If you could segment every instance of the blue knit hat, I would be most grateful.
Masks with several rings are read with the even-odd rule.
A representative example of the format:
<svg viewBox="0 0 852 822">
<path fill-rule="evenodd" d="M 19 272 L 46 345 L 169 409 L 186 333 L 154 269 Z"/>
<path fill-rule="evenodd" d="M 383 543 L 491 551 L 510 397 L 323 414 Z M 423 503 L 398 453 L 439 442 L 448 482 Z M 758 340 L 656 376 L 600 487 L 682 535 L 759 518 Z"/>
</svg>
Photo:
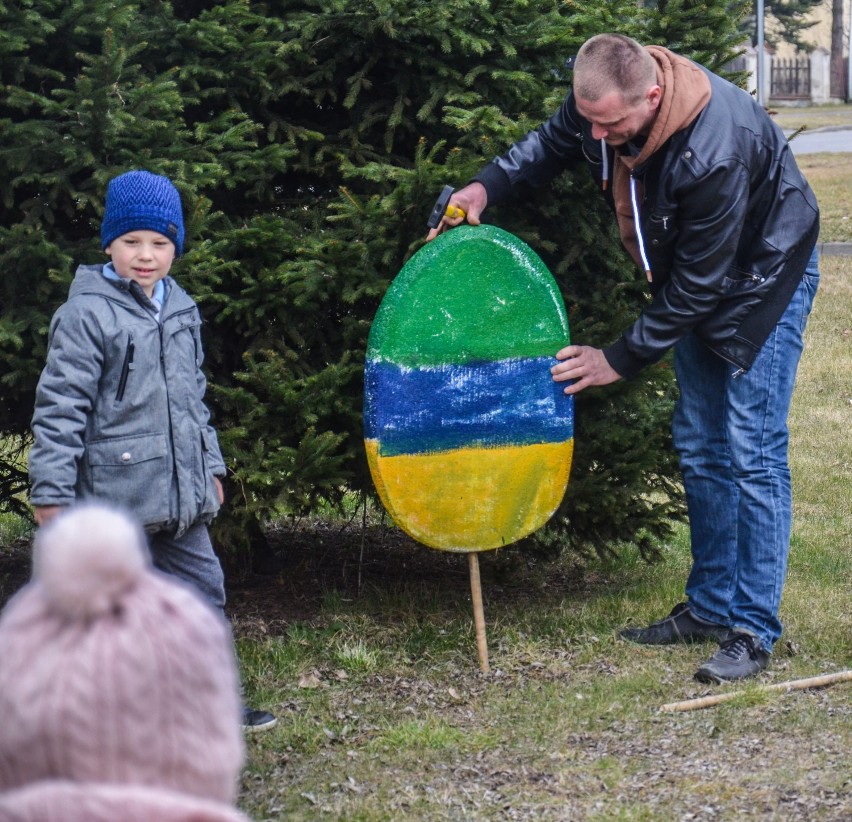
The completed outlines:
<svg viewBox="0 0 852 822">
<path fill-rule="evenodd" d="M 111 179 L 107 190 L 105 209 L 101 230 L 102 248 L 106 249 L 115 238 L 135 230 L 149 230 L 159 232 L 173 242 L 178 256 L 183 252 L 184 228 L 180 196 L 176 188 L 168 178 L 142 170 L 134 170 Z"/>
</svg>

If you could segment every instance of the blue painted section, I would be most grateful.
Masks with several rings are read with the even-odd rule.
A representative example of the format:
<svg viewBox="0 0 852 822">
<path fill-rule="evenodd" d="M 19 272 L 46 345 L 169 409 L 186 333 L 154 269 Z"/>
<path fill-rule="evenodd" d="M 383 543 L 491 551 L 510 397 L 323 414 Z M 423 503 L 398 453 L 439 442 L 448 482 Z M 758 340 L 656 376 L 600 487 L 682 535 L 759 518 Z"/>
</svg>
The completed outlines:
<svg viewBox="0 0 852 822">
<path fill-rule="evenodd" d="M 567 441 L 573 437 L 573 401 L 563 393 L 563 386 L 552 381 L 549 369 L 556 362 L 551 356 L 489 362 L 409 368 L 390 363 L 368 360 L 365 367 L 365 438 L 379 440 L 382 456 L 438 452 L 464 447 L 491 447 Z"/>
</svg>

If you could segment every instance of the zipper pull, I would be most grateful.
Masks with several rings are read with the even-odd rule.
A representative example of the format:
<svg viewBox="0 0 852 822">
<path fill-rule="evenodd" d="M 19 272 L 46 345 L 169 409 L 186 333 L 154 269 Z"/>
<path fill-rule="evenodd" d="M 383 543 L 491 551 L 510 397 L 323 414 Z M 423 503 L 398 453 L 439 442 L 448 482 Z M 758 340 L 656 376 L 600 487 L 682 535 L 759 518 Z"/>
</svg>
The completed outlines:
<svg viewBox="0 0 852 822">
<path fill-rule="evenodd" d="M 653 277 L 650 264 L 645 250 L 644 239 L 642 233 L 638 199 L 636 189 L 636 179 L 633 172 L 630 173 L 630 193 L 634 222 L 634 227 L 640 255 L 647 280 L 649 283 L 653 282 Z"/>
</svg>

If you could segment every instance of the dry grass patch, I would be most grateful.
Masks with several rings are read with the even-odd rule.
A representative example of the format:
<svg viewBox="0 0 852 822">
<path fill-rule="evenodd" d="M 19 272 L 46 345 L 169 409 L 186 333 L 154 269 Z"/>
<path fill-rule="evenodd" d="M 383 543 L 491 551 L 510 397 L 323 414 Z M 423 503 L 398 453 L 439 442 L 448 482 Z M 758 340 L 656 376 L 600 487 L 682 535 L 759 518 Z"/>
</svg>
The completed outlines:
<svg viewBox="0 0 852 822">
<path fill-rule="evenodd" d="M 852 257 L 825 257 L 821 262 L 822 280 L 809 321 L 790 422 L 792 446 L 791 453 L 796 517 L 785 606 L 788 632 L 834 655 L 846 650 L 847 668 L 852 664 L 852 485 L 852 307 Z"/>
<path fill-rule="evenodd" d="M 852 668 L 852 437 L 852 257 L 823 260 L 823 281 L 811 318 L 791 422 L 796 515 L 789 581 L 781 608 L 786 630 L 769 670 L 756 682 L 711 689 L 692 680 L 693 671 L 713 651 L 712 645 L 645 649 L 618 640 L 616 631 L 628 621 L 642 622 L 665 613 L 681 594 L 689 558 L 688 535 L 682 529 L 653 567 L 627 555 L 618 563 L 595 563 L 583 568 L 516 563 L 498 574 L 500 557 L 481 557 L 492 670 L 488 676 L 478 671 L 464 562 L 400 543 L 367 551 L 383 558 L 373 574 L 367 566 L 360 596 L 341 590 L 357 569 L 361 540 L 340 548 L 336 573 L 323 578 L 316 565 L 305 579 L 322 578 L 326 587 L 296 625 L 266 632 L 249 620 L 239 645 L 250 701 L 272 708 L 281 717 L 278 729 L 251 739 L 240 805 L 257 820 L 685 820 L 814 820 L 840 822 L 852 818 L 852 685 L 775 695 L 760 694 L 758 686 Z M 660 705 L 716 692 L 743 691 L 743 696 L 713 709 L 680 714 L 661 714 Z M 259 603 L 257 590 L 241 607 Z"/>
<path fill-rule="evenodd" d="M 771 111 L 773 120 L 786 131 L 795 130 L 803 127 L 809 130 L 830 127 L 847 127 L 852 128 L 852 105 L 826 105 L 824 106 L 789 107 L 777 107 Z"/>
<path fill-rule="evenodd" d="M 808 154 L 797 157 L 798 164 L 814 191 L 820 206 L 821 219 L 820 242 L 852 242 L 852 152 L 848 153 Z"/>
</svg>

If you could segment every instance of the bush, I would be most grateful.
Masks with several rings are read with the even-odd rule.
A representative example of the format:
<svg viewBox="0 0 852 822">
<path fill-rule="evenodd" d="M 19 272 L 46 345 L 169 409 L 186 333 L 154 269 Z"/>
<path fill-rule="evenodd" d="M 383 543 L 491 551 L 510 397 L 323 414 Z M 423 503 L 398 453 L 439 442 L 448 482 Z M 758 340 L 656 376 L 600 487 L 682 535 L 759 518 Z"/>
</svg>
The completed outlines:
<svg viewBox="0 0 852 822">
<path fill-rule="evenodd" d="M 371 493 L 361 431 L 362 372 L 368 327 L 388 284 L 424 238 L 427 213 L 444 183 L 458 184 L 556 108 L 567 87 L 564 59 L 595 31 L 618 30 L 640 37 L 643 21 L 662 17 L 630 2 L 560 4 L 546 0 L 412 4 L 406 0 L 305 0 L 301 2 L 118 2 L 35 0 L 5 7 L 0 59 L 4 95 L 0 105 L 0 174 L 5 181 L 0 218 L 0 374 L 0 437 L 26 438 L 51 314 L 66 296 L 75 263 L 102 261 L 98 240 L 103 191 L 113 175 L 138 166 L 170 176 L 183 194 L 188 250 L 173 272 L 202 306 L 211 387 L 208 395 L 231 473 L 230 504 L 219 525 L 219 538 L 233 547 L 259 536 L 265 522 L 339 500 L 345 489 Z M 560 540 L 580 549 L 623 539 L 662 536 L 682 510 L 667 430 L 674 390 L 671 369 L 665 361 L 636 381 L 581 395 L 577 401 L 575 466 L 566 501 L 553 523 Z M 618 241 L 611 218 L 584 177 L 562 179 L 525 208 L 492 214 L 491 219 L 528 241 L 549 264 L 566 296 L 574 339 L 597 345 L 611 341 L 640 309 L 644 291 Z M 19 505 L 23 477 L 0 455 L 2 507 Z M 710 4 L 680 4 L 678 14 L 700 15 Z M 719 61 L 731 55 L 720 20 Z"/>
</svg>

